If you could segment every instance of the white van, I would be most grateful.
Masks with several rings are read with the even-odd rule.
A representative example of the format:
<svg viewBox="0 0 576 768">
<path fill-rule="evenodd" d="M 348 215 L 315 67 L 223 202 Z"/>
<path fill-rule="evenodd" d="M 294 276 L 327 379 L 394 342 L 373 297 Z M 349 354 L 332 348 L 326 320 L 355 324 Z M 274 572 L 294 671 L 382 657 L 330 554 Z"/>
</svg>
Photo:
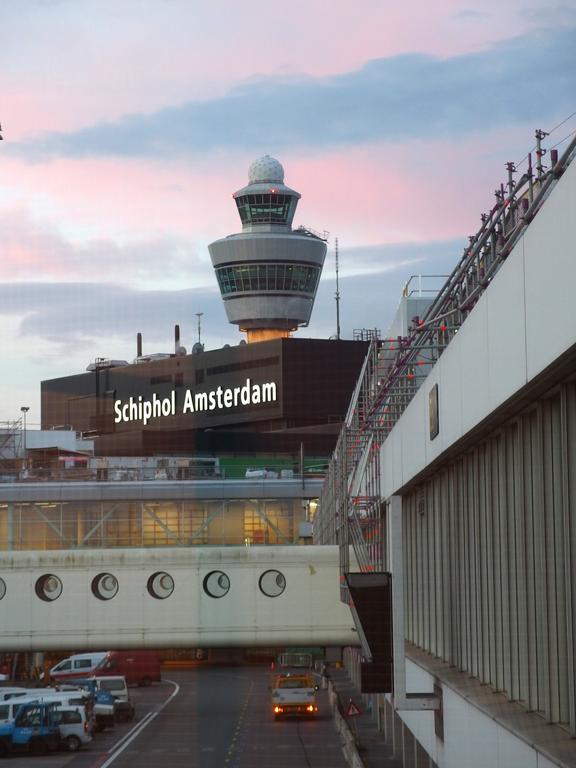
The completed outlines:
<svg viewBox="0 0 576 768">
<path fill-rule="evenodd" d="M 51 680 L 60 681 L 69 678 L 74 678 L 94 675 L 95 669 L 106 656 L 108 652 L 92 652 L 94 653 L 77 654 L 63 660 L 50 669 L 49 676 Z"/>
<path fill-rule="evenodd" d="M 0 687 L 0 702 L 13 698 L 17 696 L 27 695 L 29 689 L 21 687 Z"/>
<path fill-rule="evenodd" d="M 13 700 L 17 703 L 21 700 L 31 700 L 45 702 L 53 702 L 57 707 L 66 706 L 84 706 L 90 708 L 92 701 L 92 695 L 84 689 L 79 687 L 66 690 L 59 690 L 52 688 L 31 688 L 27 689 L 25 696 Z"/>
</svg>

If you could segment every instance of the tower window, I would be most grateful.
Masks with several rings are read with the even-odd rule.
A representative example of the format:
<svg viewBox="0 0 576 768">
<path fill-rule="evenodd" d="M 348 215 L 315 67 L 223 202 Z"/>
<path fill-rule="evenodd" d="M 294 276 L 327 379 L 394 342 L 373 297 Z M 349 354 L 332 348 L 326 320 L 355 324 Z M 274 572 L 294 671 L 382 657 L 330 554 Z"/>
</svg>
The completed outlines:
<svg viewBox="0 0 576 768">
<path fill-rule="evenodd" d="M 241 220 L 243 224 L 270 223 L 286 224 L 288 221 L 292 199 L 291 195 L 267 193 L 269 194 L 257 194 L 245 195 L 236 199 L 236 202 Z"/>
<path fill-rule="evenodd" d="M 257 264 L 246 264 L 222 267 L 215 269 L 220 289 L 223 296 L 241 292 L 279 292 L 302 293 L 314 296 L 320 273 L 320 267 L 296 264 L 259 263 Z"/>
</svg>

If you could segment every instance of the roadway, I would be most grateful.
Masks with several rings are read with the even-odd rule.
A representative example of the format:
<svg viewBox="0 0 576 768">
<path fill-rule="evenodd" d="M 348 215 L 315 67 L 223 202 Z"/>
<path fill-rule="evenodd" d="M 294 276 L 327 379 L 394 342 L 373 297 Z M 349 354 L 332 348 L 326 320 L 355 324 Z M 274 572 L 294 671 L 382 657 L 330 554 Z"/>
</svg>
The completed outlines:
<svg viewBox="0 0 576 768">
<path fill-rule="evenodd" d="M 58 753 L 40 757 L 16 756 L 2 760 L 2 768 L 135 768 L 175 768 L 195 766 L 199 768 L 335 768 L 346 768 L 339 741 L 331 719 L 326 692 L 319 691 L 320 716 L 314 721 L 298 720 L 274 721 L 270 711 L 269 670 L 263 667 L 199 667 L 191 670 L 167 672 L 163 682 L 148 688 L 130 688 L 136 707 L 136 718 L 133 722 L 95 736 L 93 741 L 76 754 Z"/>
</svg>

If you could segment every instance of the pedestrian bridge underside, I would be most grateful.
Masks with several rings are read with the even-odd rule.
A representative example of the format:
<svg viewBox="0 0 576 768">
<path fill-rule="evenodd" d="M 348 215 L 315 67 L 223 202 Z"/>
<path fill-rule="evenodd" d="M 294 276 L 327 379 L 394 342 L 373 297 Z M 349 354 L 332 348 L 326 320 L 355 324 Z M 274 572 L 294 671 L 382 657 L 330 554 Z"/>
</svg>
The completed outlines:
<svg viewBox="0 0 576 768">
<path fill-rule="evenodd" d="M 37 650 L 90 648 L 235 647 L 317 645 L 353 645 L 359 642 L 348 607 L 339 601 L 338 550 L 336 546 L 226 546 L 3 552 L 0 567 L 0 650 Z"/>
</svg>

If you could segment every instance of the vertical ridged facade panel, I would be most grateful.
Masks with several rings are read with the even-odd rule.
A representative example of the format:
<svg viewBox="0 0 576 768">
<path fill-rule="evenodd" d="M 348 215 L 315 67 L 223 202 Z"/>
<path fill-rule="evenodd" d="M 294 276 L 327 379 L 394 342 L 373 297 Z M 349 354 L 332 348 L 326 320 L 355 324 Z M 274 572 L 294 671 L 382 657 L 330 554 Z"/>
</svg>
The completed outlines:
<svg viewBox="0 0 576 768">
<path fill-rule="evenodd" d="M 549 722 L 565 724 L 576 735 L 575 645 L 576 609 L 576 383 L 568 380 L 535 403 L 530 411 L 518 416 L 403 497 L 405 513 L 406 611 L 407 639 L 527 707 L 544 715 Z"/>
</svg>

